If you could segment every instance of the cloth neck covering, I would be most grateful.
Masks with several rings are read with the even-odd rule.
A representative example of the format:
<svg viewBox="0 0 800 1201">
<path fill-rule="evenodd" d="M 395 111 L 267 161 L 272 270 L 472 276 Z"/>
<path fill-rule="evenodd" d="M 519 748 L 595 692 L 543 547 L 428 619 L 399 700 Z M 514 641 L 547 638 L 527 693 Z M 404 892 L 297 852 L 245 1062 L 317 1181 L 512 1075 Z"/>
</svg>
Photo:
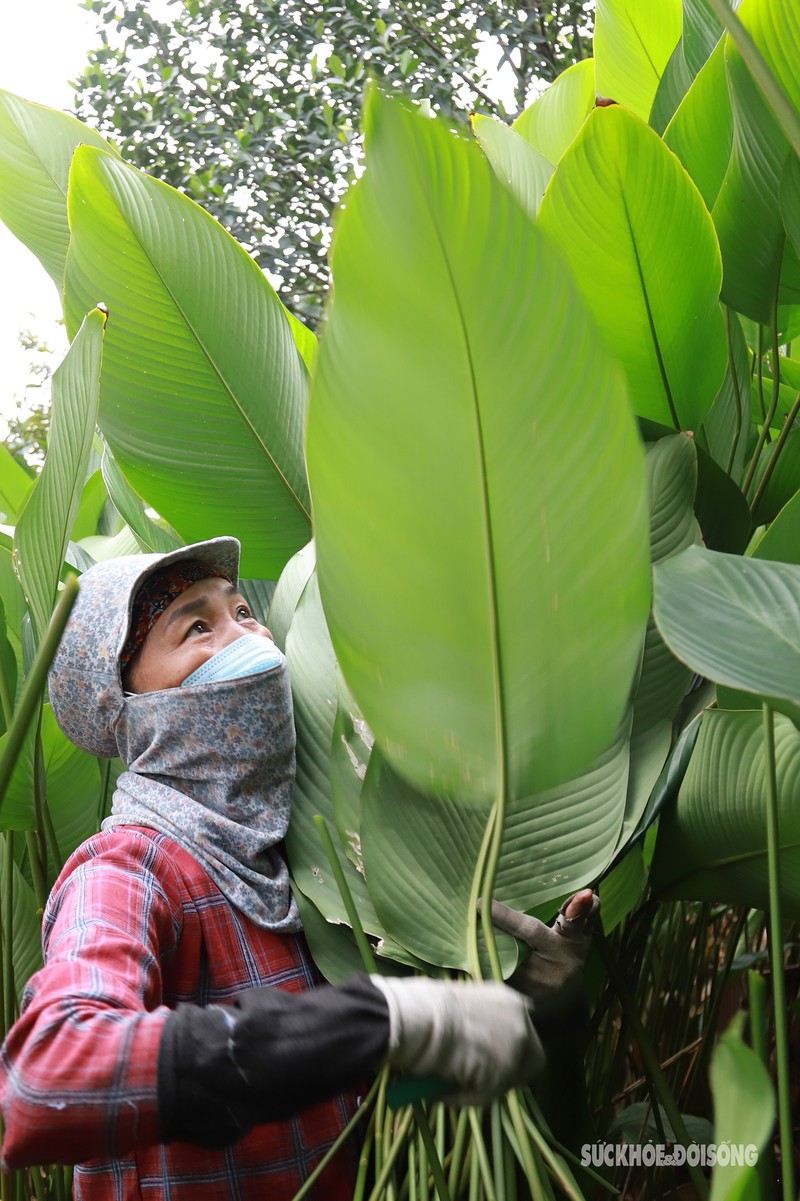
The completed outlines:
<svg viewBox="0 0 800 1201">
<path fill-rule="evenodd" d="M 287 663 L 282 653 L 278 667 L 242 678 L 126 696 L 115 729 L 117 746 L 128 768 L 118 779 L 110 816 L 103 824 L 103 830 L 119 825 L 142 825 L 166 834 L 194 856 L 230 902 L 261 928 L 284 932 L 301 930 L 299 911 L 291 894 L 287 868 L 278 849 L 288 825 L 295 770 L 295 736 Z"/>
</svg>

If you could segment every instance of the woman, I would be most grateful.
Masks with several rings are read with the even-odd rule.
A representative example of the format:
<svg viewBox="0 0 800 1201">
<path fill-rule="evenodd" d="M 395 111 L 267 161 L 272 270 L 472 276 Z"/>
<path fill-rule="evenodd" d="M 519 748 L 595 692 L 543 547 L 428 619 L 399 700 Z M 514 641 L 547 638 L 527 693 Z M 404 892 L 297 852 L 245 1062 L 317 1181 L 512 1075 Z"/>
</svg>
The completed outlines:
<svg viewBox="0 0 800 1201">
<path fill-rule="evenodd" d="M 83 576 L 78 599 L 51 671 L 50 698 L 59 725 L 74 742 L 96 756 L 120 756 L 126 765 L 101 832 L 75 851 L 54 885 L 43 923 L 45 966 L 28 983 L 19 1020 L 8 1035 L 0 1063 L 5 1166 L 55 1162 L 74 1163 L 77 1198 L 291 1199 L 354 1112 L 353 1088 L 387 1062 L 413 1075 L 438 1075 L 453 1083 L 453 1101 L 479 1104 L 536 1074 L 543 1056 L 525 997 L 507 986 L 359 976 L 340 988 L 322 987 L 308 955 L 280 847 L 288 824 L 294 772 L 294 729 L 286 660 L 238 590 L 239 543 L 220 537 L 160 556 L 134 556 L 98 564 Z M 352 1196 L 354 1158 L 345 1150 L 324 1171 L 313 1196 L 336 1201 Z M 570 944 L 570 963 L 584 940 L 555 939 Z"/>
</svg>

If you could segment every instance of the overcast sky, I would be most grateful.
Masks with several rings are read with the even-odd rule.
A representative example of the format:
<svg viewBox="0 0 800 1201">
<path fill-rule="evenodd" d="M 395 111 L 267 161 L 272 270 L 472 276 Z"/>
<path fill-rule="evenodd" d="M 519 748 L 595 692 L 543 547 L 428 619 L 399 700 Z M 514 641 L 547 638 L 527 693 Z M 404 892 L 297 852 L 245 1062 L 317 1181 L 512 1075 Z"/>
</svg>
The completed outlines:
<svg viewBox="0 0 800 1201">
<path fill-rule="evenodd" d="M 94 37 L 94 16 L 80 7 L 76 0 L 23 0 L 14 4 L 9 0 L 3 7 L 0 29 L 0 87 L 33 101 L 69 111 L 72 94 L 68 81 L 80 73 Z M 0 224 L 0 416 L 13 411 L 13 397 L 23 393 L 27 380 L 27 358 L 19 348 L 17 336 L 20 328 L 32 328 L 42 337 L 66 351 L 66 336 L 56 323 L 61 311 L 56 289 L 36 258 Z"/>
</svg>

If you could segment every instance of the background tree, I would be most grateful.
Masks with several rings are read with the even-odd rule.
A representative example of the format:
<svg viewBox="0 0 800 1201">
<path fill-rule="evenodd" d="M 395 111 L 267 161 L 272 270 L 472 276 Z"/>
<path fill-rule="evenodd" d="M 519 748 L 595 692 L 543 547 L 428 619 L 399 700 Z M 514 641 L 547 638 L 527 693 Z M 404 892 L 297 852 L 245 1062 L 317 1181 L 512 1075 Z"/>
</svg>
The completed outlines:
<svg viewBox="0 0 800 1201">
<path fill-rule="evenodd" d="M 373 75 L 385 89 L 412 94 L 461 124 L 473 109 L 507 117 L 533 99 L 536 88 L 591 51 L 593 2 L 578 0 L 518 3 L 511 0 L 394 0 L 387 4 L 299 0 L 172 0 L 166 19 L 156 19 L 147 0 L 87 0 L 101 22 L 101 42 L 76 85 L 76 114 L 114 140 L 127 160 L 189 194 L 215 215 L 258 261 L 291 309 L 312 326 L 318 323 L 328 282 L 327 251 L 332 213 L 360 156 L 359 118 L 365 81 Z"/>
</svg>

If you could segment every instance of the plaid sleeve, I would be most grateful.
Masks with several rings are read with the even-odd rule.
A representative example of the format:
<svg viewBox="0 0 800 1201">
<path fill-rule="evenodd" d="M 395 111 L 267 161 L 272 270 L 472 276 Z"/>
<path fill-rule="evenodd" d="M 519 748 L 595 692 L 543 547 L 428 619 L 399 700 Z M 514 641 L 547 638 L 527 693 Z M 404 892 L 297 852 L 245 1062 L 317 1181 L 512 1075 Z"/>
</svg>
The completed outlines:
<svg viewBox="0 0 800 1201">
<path fill-rule="evenodd" d="M 0 1100 L 4 1121 L 3 1162 L 9 1169 L 36 1163 L 78 1163 L 97 1156 L 118 1157 L 137 1147 L 159 1142 L 156 1081 L 159 1042 L 169 1010 L 162 1006 L 161 959 L 175 948 L 180 930 L 180 903 L 163 885 L 172 878 L 166 855 L 150 840 L 132 832 L 126 837 L 98 836 L 78 852 L 56 883 L 45 917 L 45 966 L 29 981 L 23 1001 L 23 1011 L 0 1052 Z"/>
</svg>

